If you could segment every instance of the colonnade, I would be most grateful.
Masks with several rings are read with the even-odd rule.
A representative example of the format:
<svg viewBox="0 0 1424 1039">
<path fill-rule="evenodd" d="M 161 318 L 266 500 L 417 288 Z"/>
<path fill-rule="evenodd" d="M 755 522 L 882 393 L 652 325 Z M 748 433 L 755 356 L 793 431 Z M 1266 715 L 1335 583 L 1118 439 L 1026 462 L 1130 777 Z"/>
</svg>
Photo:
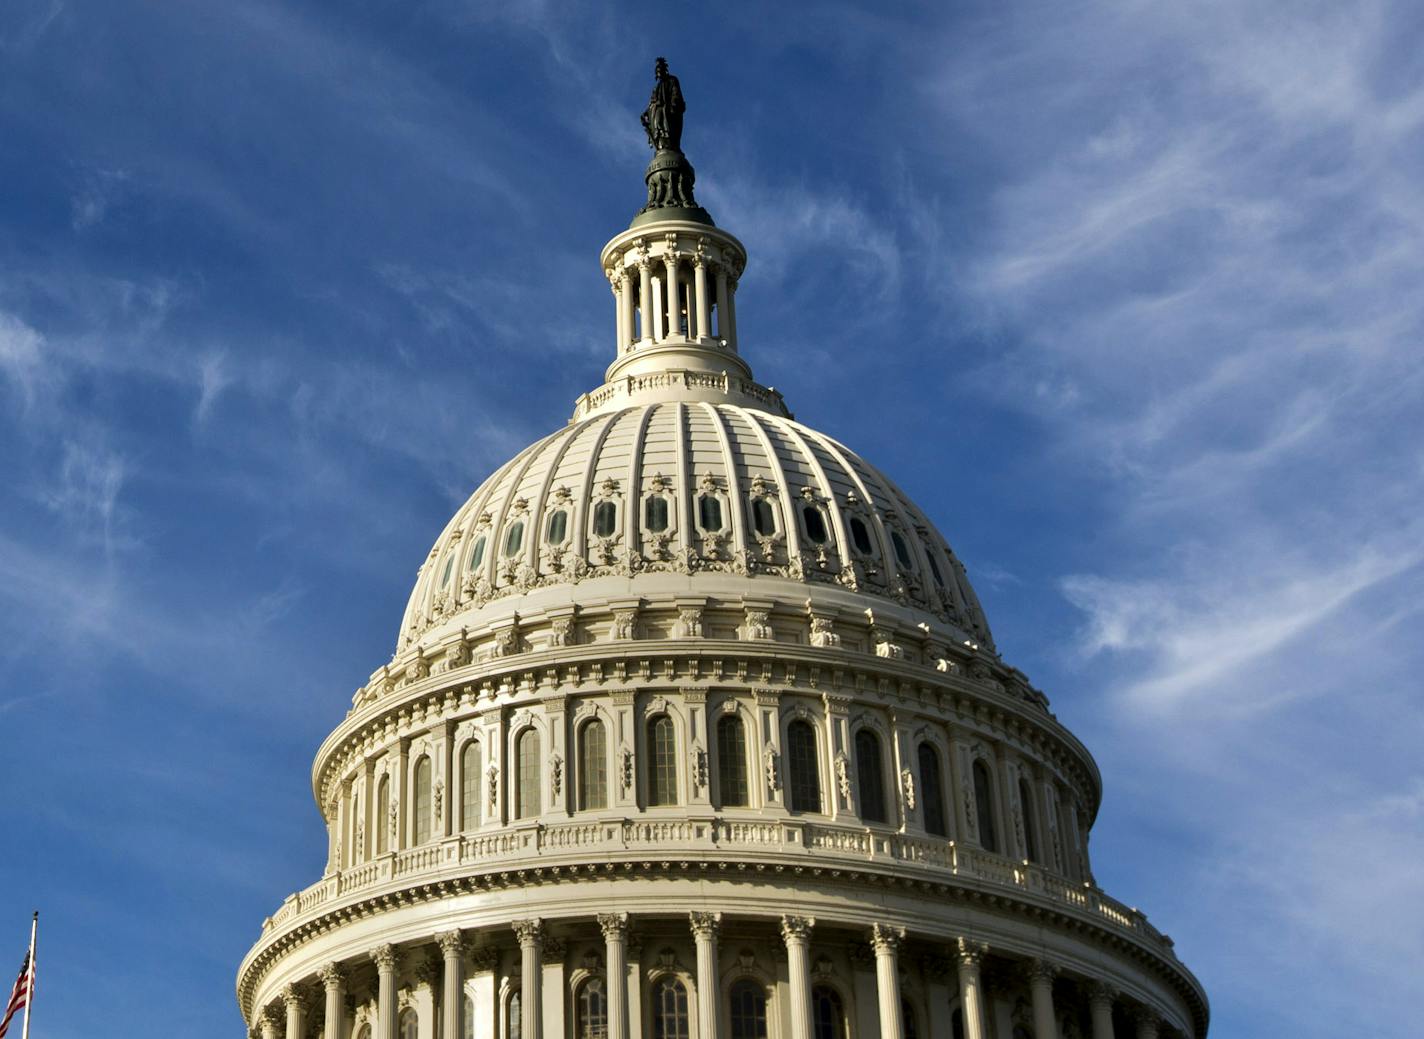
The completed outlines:
<svg viewBox="0 0 1424 1039">
<path fill-rule="evenodd" d="M 879 1039 L 951 1039 L 949 989 L 941 983 L 926 1020 L 913 1035 L 908 1032 L 903 1009 L 900 956 L 907 936 L 903 927 L 875 923 L 863 936 L 873 952 L 874 990 L 856 988 L 857 999 L 868 999 L 875 1006 L 854 1008 L 864 1027 L 851 1029 L 851 1039 L 868 1039 L 871 1026 Z M 315 1006 L 314 985 L 289 985 L 260 1014 L 251 1035 L 265 1039 L 352 1039 L 348 979 L 362 964 L 332 962 L 316 974 L 325 998 L 321 1032 L 311 1027 L 309 1011 Z M 572 1024 L 544 1019 L 564 993 L 546 999 L 545 953 L 551 938 L 544 919 L 530 917 L 509 924 L 518 948 L 519 1029 L 522 1037 L 576 1035 Z M 776 922 L 784 949 L 787 1039 L 814 1039 L 823 1034 L 812 1003 L 816 978 L 811 949 L 818 922 L 812 916 L 784 915 Z M 628 971 L 629 913 L 602 913 L 595 918 L 604 943 L 603 978 L 607 1018 L 603 1039 L 638 1039 L 644 1030 L 629 1025 L 642 1013 L 642 992 L 630 990 L 630 976 L 636 984 L 639 973 Z M 719 958 L 722 913 L 692 910 L 687 917 L 695 947 L 695 1039 L 722 1039 L 729 1036 Z M 992 1039 L 991 1010 L 981 970 L 990 947 L 968 937 L 927 941 L 917 937 L 916 946 L 946 953 L 956 970 L 963 1039 Z M 465 963 L 475 949 L 463 933 L 452 929 L 432 936 L 441 953 L 439 965 L 427 960 L 423 979 L 441 981 L 433 1017 L 439 1018 L 438 1036 L 453 1039 L 469 1034 L 465 1029 Z M 368 1020 L 369 1039 L 397 1039 L 399 952 L 390 944 L 380 944 L 366 954 L 376 972 L 374 1020 Z M 1061 1039 L 1053 984 L 1063 969 L 1045 959 L 1022 961 L 1016 976 L 1026 981 L 1031 997 L 1032 1039 Z M 1114 1028 L 1114 1009 L 1120 994 L 1106 983 L 1084 980 L 1092 1039 L 1120 1039 Z M 1158 1039 L 1163 1020 L 1152 1008 L 1135 1003 L 1124 1006 L 1135 1039 Z M 485 930 L 476 968 L 492 971 L 498 958 Z M 848 926 L 834 923 L 836 940 L 843 940 Z M 496 991 L 492 982 L 485 990 L 492 998 Z M 570 921 L 556 921 L 562 930 Z"/>
<path fill-rule="evenodd" d="M 657 343 L 670 339 L 705 340 L 713 337 L 713 306 L 717 317 L 716 337 L 736 350 L 735 276 L 725 264 L 710 262 L 702 252 L 681 253 L 671 249 L 657 257 L 642 254 L 630 265 L 625 264 L 609 276 L 616 303 L 618 357 L 638 343 Z M 685 309 L 687 328 L 682 326 Z"/>
</svg>

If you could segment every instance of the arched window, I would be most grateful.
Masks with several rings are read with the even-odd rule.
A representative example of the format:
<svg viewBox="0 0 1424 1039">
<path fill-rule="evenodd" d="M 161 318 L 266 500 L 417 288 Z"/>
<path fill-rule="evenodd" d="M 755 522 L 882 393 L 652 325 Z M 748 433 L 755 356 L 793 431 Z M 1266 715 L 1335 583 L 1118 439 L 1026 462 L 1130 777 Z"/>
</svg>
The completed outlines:
<svg viewBox="0 0 1424 1039">
<path fill-rule="evenodd" d="M 567 534 L 568 511 L 564 509 L 559 509 L 550 514 L 547 525 L 547 540 L 550 545 L 560 545 L 566 540 Z"/>
<path fill-rule="evenodd" d="M 504 556 L 513 557 L 518 553 L 522 545 L 522 540 L 524 525 L 522 521 L 516 521 L 507 530 L 504 547 Z"/>
<path fill-rule="evenodd" d="M 1039 862 L 1037 831 L 1035 820 L 1034 803 L 1030 786 L 1026 779 L 1020 777 L 1018 786 L 1023 822 L 1026 856 L 1030 861 Z"/>
<path fill-rule="evenodd" d="M 607 752 L 606 731 L 602 722 L 595 719 L 584 724 L 579 733 L 578 752 L 578 806 L 579 810 L 603 809 L 607 807 Z"/>
<path fill-rule="evenodd" d="M 428 756 L 423 755 L 416 763 L 414 778 L 415 791 L 414 802 L 414 826 L 413 843 L 418 846 L 427 843 L 431 837 L 432 830 L 431 793 L 431 762 Z"/>
<path fill-rule="evenodd" d="M 510 993 L 506 1006 L 506 1026 L 505 1033 L 506 1039 L 522 1039 L 522 1003 L 520 991 L 516 989 Z"/>
<path fill-rule="evenodd" d="M 371 1039 L 371 1026 L 364 1024 L 357 1030 L 355 1039 Z"/>
<path fill-rule="evenodd" d="M 703 494 L 698 498 L 699 516 L 699 525 L 705 532 L 720 532 L 723 527 L 722 512 L 720 499 L 715 494 Z"/>
<path fill-rule="evenodd" d="M 399 1039 L 419 1039 L 418 1016 L 413 1008 L 408 1007 L 400 1012 L 398 1023 L 398 1033 Z"/>
<path fill-rule="evenodd" d="M 926 545 L 926 557 L 928 562 L 934 579 L 937 586 L 944 587 L 944 579 L 935 558 L 934 552 Z"/>
<path fill-rule="evenodd" d="M 480 565 L 483 559 L 486 545 L 486 537 L 482 534 L 475 542 L 470 558 L 468 569 L 472 571 L 477 569 Z"/>
<path fill-rule="evenodd" d="M 675 804 L 677 799 L 677 773 L 675 732 L 671 718 L 664 714 L 653 717 L 647 722 L 648 780 L 648 790 L 649 804 L 653 806 Z"/>
<path fill-rule="evenodd" d="M 987 850 L 996 853 L 1000 851 L 994 818 L 991 776 L 988 768 L 982 759 L 975 759 L 972 769 L 974 788 L 975 806 L 978 819 L 979 837 L 981 845 Z"/>
<path fill-rule="evenodd" d="M 745 726 L 740 718 L 733 714 L 723 716 L 716 726 L 719 797 L 721 807 L 748 805 L 748 764 Z"/>
<path fill-rule="evenodd" d="M 764 498 L 756 498 L 751 503 L 753 525 L 755 532 L 764 537 L 769 537 L 776 532 L 775 512 L 770 502 Z"/>
<path fill-rule="evenodd" d="M 858 517 L 851 517 L 850 526 L 853 542 L 856 549 L 863 554 L 870 555 L 873 550 L 868 530 L 863 520 Z"/>
<path fill-rule="evenodd" d="M 802 514 L 808 540 L 815 544 L 824 544 L 828 539 L 828 533 L 823 515 L 820 509 L 813 505 L 807 505 L 802 507 Z"/>
<path fill-rule="evenodd" d="M 607 1002 L 604 982 L 602 978 L 595 977 L 587 979 L 580 987 L 576 999 L 576 1039 L 608 1039 L 608 1019 Z"/>
<path fill-rule="evenodd" d="M 902 1031 L 903 1039 L 919 1039 L 918 1022 L 913 1006 L 907 998 L 901 997 Z"/>
<path fill-rule="evenodd" d="M 667 499 L 658 493 L 646 498 L 645 507 L 645 527 L 649 532 L 658 533 L 665 531 L 668 526 L 669 509 Z"/>
<path fill-rule="evenodd" d="M 518 779 L 516 817 L 521 819 L 536 817 L 541 811 L 540 784 L 541 770 L 539 733 L 534 728 L 528 728 L 518 737 L 516 754 Z"/>
<path fill-rule="evenodd" d="M 821 795 L 815 730 L 809 722 L 799 719 L 790 723 L 787 730 L 787 769 L 790 807 L 791 811 L 808 812 L 821 812 Z"/>
<path fill-rule="evenodd" d="M 839 993 L 829 986 L 821 985 L 815 987 L 812 992 L 812 1039 L 846 1039 L 844 1008 Z"/>
<path fill-rule="evenodd" d="M 688 997 L 685 986 L 675 978 L 664 976 L 654 986 L 652 995 L 653 1027 L 653 1039 L 689 1039 Z"/>
<path fill-rule="evenodd" d="M 461 803 L 460 826 L 462 830 L 470 830 L 479 826 L 481 811 L 481 751 L 479 742 L 472 740 L 466 743 L 461 755 Z"/>
<path fill-rule="evenodd" d="M 863 820 L 883 823 L 887 821 L 883 777 L 883 767 L 880 740 L 871 730 L 863 728 L 856 732 L 854 744 L 860 815 Z"/>
<path fill-rule="evenodd" d="M 908 571 L 912 569 L 912 561 L 908 547 L 900 532 L 891 530 L 891 537 L 892 543 L 896 557 L 902 569 Z"/>
<path fill-rule="evenodd" d="M 750 979 L 742 979 L 733 985 L 730 992 L 730 1039 L 768 1039 L 767 1002 L 765 991 L 760 984 Z"/>
<path fill-rule="evenodd" d="M 442 589 L 448 586 L 450 579 L 452 568 L 455 561 L 455 557 L 452 553 L 447 559 L 443 568 L 440 584 Z"/>
<path fill-rule="evenodd" d="M 941 767 L 938 753 L 929 742 L 921 742 L 917 751 L 920 779 L 920 796 L 923 807 L 924 825 L 927 832 L 934 836 L 947 837 L 948 831 L 943 793 Z"/>
<path fill-rule="evenodd" d="M 390 785 L 388 776 L 382 776 L 377 787 L 377 796 L 374 808 L 374 826 L 376 830 L 376 854 L 385 854 L 389 849 L 389 836 L 390 828 L 389 815 L 391 806 L 390 801 Z"/>
<path fill-rule="evenodd" d="M 463 1001 L 462 1039 L 475 1039 L 475 1012 L 473 1000 L 467 995 Z"/>
<path fill-rule="evenodd" d="M 617 514 L 617 504 L 612 501 L 601 501 L 594 507 L 594 534 L 599 537 L 611 537 L 616 530 Z"/>
</svg>

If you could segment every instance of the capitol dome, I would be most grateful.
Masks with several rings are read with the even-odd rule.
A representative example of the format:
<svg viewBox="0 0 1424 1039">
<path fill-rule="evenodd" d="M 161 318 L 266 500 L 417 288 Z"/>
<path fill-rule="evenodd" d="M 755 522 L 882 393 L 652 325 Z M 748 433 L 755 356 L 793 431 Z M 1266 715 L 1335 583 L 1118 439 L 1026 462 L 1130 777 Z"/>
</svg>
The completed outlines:
<svg viewBox="0 0 1424 1039">
<path fill-rule="evenodd" d="M 888 478 L 835 439 L 794 421 L 779 393 L 756 382 L 739 346 L 734 302 L 747 251 L 694 201 L 694 171 L 681 151 L 681 87 L 661 63 L 648 113 L 648 203 L 599 256 L 613 296 L 614 355 L 603 384 L 577 399 L 570 422 L 500 466 L 451 518 L 420 567 L 391 658 L 374 672 L 317 754 L 311 780 L 329 835 L 324 876 L 276 909 L 238 971 L 237 998 L 254 1037 L 298 1039 L 1084 1039 L 1206 1035 L 1207 997 L 1162 932 L 1096 887 L 1087 848 L 1102 789 L 1092 756 L 1050 711 L 1048 699 L 1000 657 L 964 567 L 926 515 Z"/>
</svg>

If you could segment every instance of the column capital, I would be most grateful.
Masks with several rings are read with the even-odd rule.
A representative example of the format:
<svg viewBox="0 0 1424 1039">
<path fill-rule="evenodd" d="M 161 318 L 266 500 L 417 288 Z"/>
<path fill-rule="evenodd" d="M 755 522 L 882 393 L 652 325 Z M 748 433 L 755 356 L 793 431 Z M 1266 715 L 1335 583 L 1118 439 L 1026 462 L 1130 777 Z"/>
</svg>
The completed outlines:
<svg viewBox="0 0 1424 1039">
<path fill-rule="evenodd" d="M 988 951 L 987 943 L 973 941 L 962 937 L 957 939 L 956 944 L 954 948 L 959 964 L 966 967 L 977 967 L 981 964 L 983 957 Z"/>
<path fill-rule="evenodd" d="M 1146 1005 L 1138 1004 L 1128 1009 L 1127 1015 L 1136 1027 L 1139 1036 L 1148 1035 L 1155 1036 L 1163 1019 L 1156 1010 Z"/>
<path fill-rule="evenodd" d="M 790 945 L 794 943 L 808 943 L 815 924 L 815 918 L 809 917 L 783 915 L 780 922 L 782 938 L 785 944 Z"/>
<path fill-rule="evenodd" d="M 1110 1009 L 1115 1002 L 1119 995 L 1119 991 L 1111 985 L 1101 981 L 1093 981 L 1087 985 L 1087 997 L 1090 1004 L 1106 1005 Z"/>
<path fill-rule="evenodd" d="M 381 973 L 393 973 L 396 967 L 397 955 L 395 948 L 392 944 L 384 943 L 370 950 L 369 955 Z"/>
<path fill-rule="evenodd" d="M 718 912 L 704 912 L 694 911 L 689 913 L 690 925 L 695 937 L 699 939 L 717 939 L 720 930 L 722 914 Z"/>
<path fill-rule="evenodd" d="M 597 920 L 605 940 L 626 940 L 629 927 L 629 918 L 627 913 L 603 913 L 597 915 Z"/>
<path fill-rule="evenodd" d="M 307 1010 L 310 1004 L 308 996 L 304 989 L 295 984 L 288 984 L 281 991 L 280 996 L 283 1003 L 289 1011 L 295 1009 L 301 1011 Z"/>
<path fill-rule="evenodd" d="M 533 946 L 538 946 L 543 930 L 542 920 L 535 918 L 530 918 L 512 921 L 511 926 L 515 932 L 521 949 Z"/>
<path fill-rule="evenodd" d="M 320 968 L 317 975 L 327 990 L 339 988 L 345 983 L 345 973 L 337 962 L 333 961 Z"/>
<path fill-rule="evenodd" d="M 269 1003 L 262 1011 L 260 1018 L 262 1024 L 274 1030 L 285 1026 L 285 1009 L 276 1003 Z"/>
<path fill-rule="evenodd" d="M 434 937 L 445 959 L 457 958 L 463 955 L 467 950 L 467 944 L 463 934 L 459 929 L 435 933 Z"/>
<path fill-rule="evenodd" d="M 882 955 L 893 955 L 905 938 L 905 929 L 877 923 L 871 926 L 870 942 L 877 956 Z"/>
<path fill-rule="evenodd" d="M 1062 969 L 1056 964 L 1043 958 L 1036 958 L 1029 961 L 1024 967 L 1024 974 L 1032 982 L 1046 982 L 1051 984 Z"/>
</svg>

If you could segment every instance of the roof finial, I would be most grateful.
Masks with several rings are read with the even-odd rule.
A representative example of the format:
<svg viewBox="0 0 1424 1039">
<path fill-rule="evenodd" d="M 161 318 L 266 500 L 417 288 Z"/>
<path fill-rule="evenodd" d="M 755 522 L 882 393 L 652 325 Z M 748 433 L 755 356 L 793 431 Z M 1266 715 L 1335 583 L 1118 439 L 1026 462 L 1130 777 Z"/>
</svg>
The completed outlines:
<svg viewBox="0 0 1424 1039">
<path fill-rule="evenodd" d="M 632 227 L 664 218 L 712 224 L 710 216 L 696 203 L 693 192 L 695 171 L 681 150 L 683 117 L 686 107 L 678 78 L 670 73 L 666 59 L 660 56 L 655 62 L 655 83 L 650 100 L 640 119 L 655 154 L 645 173 L 648 190 L 648 201 L 634 219 Z"/>
</svg>

